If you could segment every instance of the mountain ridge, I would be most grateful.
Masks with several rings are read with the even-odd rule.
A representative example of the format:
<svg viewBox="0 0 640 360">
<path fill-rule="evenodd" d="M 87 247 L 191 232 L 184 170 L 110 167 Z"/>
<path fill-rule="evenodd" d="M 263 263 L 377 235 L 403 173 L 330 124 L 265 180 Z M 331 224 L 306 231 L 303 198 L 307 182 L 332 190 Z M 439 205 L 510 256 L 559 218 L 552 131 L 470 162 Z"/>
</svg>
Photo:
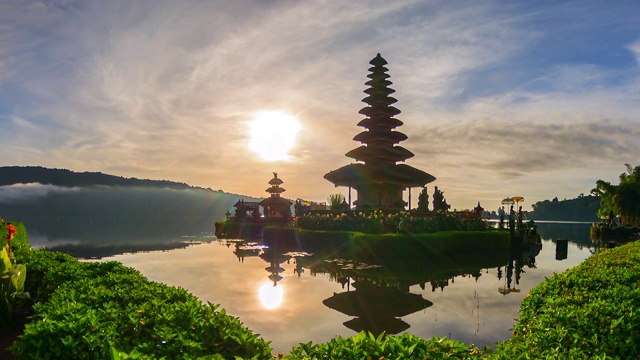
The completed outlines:
<svg viewBox="0 0 640 360">
<path fill-rule="evenodd" d="M 166 180 L 139 179 L 134 177 L 130 178 L 115 175 L 105 174 L 101 172 L 77 172 L 66 169 L 52 168 L 48 168 L 40 166 L 2 166 L 0 169 L 0 186 L 33 183 L 48 184 L 63 187 L 117 186 L 124 187 L 163 188 L 178 190 L 201 190 L 217 192 L 223 192 L 225 191 L 192 186 L 185 183 Z"/>
</svg>

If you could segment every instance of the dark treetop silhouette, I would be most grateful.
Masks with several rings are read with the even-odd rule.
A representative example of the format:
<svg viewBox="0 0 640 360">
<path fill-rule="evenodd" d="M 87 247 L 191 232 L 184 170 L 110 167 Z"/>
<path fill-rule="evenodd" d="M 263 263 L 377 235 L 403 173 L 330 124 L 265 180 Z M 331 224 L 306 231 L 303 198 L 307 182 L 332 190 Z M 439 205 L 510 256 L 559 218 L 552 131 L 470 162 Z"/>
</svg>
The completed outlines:
<svg viewBox="0 0 640 360">
<path fill-rule="evenodd" d="M 402 125 L 403 122 L 392 117 L 400 113 L 400 110 L 392 106 L 397 100 L 389 95 L 395 92 L 390 86 L 392 82 L 387 80 L 390 76 L 386 73 L 388 69 L 384 66 L 388 63 L 378 54 L 369 63 L 374 66 L 369 69 L 371 73 L 367 76 L 372 79 L 365 83 L 369 88 L 364 91 L 368 96 L 362 100 L 367 104 L 359 113 L 367 117 L 357 124 L 367 129 L 355 136 L 354 140 L 366 144 L 347 152 L 346 156 L 362 162 L 347 165 L 326 174 L 324 178 L 336 185 L 352 187 L 357 190 L 357 199 L 354 203 L 358 209 L 374 208 L 389 209 L 403 209 L 405 205 L 401 194 L 405 188 L 422 187 L 435 180 L 434 176 L 405 164 L 396 164 L 396 162 L 405 160 L 415 155 L 408 150 L 395 144 L 407 139 L 406 135 L 393 129 Z"/>
</svg>

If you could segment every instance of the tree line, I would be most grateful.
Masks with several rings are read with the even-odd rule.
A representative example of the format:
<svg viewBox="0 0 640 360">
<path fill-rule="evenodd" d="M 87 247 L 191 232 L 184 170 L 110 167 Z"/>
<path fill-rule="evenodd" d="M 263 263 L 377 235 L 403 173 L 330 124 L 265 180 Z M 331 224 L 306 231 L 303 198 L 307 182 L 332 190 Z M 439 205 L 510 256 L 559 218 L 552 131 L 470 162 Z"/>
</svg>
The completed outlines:
<svg viewBox="0 0 640 360">
<path fill-rule="evenodd" d="M 0 186 L 24 183 L 35 183 L 48 184 L 65 187 L 81 187 L 96 186 L 100 185 L 105 186 L 143 187 L 166 188 L 180 190 L 194 189 L 196 188 L 183 183 L 164 180 L 156 180 L 129 178 L 105 174 L 98 172 L 76 172 L 66 169 L 48 168 L 37 166 L 5 166 L 0 168 Z"/>
<path fill-rule="evenodd" d="M 592 194 L 598 195 L 601 199 L 601 206 L 598 213 L 601 216 L 605 216 L 620 215 L 624 224 L 629 225 L 640 225 L 640 166 L 633 167 L 626 163 L 626 172 L 620 174 L 619 179 L 619 185 L 612 184 L 603 180 L 596 181 L 596 187 L 592 190 Z"/>
<path fill-rule="evenodd" d="M 600 207 L 600 196 L 580 194 L 577 198 L 560 200 L 556 197 L 550 200 L 539 201 L 532 205 L 533 211 L 528 214 L 528 218 L 536 220 L 571 221 L 580 221 L 591 222 L 600 221 L 597 214 Z"/>
</svg>

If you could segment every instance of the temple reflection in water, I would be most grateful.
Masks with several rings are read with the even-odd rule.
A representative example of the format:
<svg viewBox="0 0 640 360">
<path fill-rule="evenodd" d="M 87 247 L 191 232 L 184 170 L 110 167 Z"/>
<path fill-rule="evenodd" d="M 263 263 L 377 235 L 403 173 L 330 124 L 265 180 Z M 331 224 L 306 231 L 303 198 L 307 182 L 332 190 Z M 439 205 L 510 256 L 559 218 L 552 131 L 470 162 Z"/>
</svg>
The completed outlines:
<svg viewBox="0 0 640 360">
<path fill-rule="evenodd" d="M 421 262 L 411 262 L 389 259 L 379 263 L 374 263 L 370 260 L 349 259 L 341 256 L 332 251 L 311 253 L 292 245 L 274 244 L 270 247 L 253 242 L 236 240 L 228 242 L 229 246 L 233 245 L 239 262 L 243 262 L 246 257 L 259 258 L 267 264 L 265 268 L 265 279 L 270 287 L 277 288 L 285 272 L 283 264 L 294 265 L 294 273 L 287 276 L 299 276 L 307 271 L 312 276 L 325 273 L 330 281 L 341 284 L 343 290 L 321 301 L 325 306 L 352 318 L 342 324 L 346 327 L 357 332 L 365 330 L 377 335 L 382 333 L 397 334 L 409 329 L 411 325 L 405 322 L 402 318 L 420 311 L 425 311 L 434 305 L 432 301 L 424 298 L 422 294 L 413 293 L 411 289 L 416 286 L 422 290 L 443 291 L 461 278 L 474 279 L 476 283 L 480 277 L 493 273 L 497 277 L 496 290 L 504 295 L 519 291 L 518 287 L 525 268 L 536 268 L 535 258 L 541 250 L 541 244 L 515 249 L 509 254 L 490 254 L 480 257 L 470 254 L 461 254 L 456 256 L 428 258 Z M 479 312 L 479 300 L 475 298 L 473 312 Z M 264 301 L 276 301 L 272 299 L 263 300 L 261 294 L 261 300 L 266 309 L 270 308 Z M 281 291 L 272 296 L 283 296 Z M 261 288 L 261 293 L 268 291 Z"/>
</svg>

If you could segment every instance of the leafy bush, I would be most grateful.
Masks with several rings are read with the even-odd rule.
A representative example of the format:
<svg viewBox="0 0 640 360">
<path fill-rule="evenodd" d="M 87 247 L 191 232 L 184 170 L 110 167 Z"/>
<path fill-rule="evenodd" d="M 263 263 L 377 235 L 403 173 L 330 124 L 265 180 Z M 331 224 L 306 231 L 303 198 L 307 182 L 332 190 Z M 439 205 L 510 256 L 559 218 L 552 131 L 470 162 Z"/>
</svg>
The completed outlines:
<svg viewBox="0 0 640 360">
<path fill-rule="evenodd" d="M 8 245 L 0 249 L 0 327 L 4 327 L 10 325 L 12 321 L 14 311 L 19 307 L 24 299 L 29 297 L 28 293 L 24 292 L 24 284 L 26 277 L 26 266 L 22 264 L 15 264 L 8 254 Z"/>
<path fill-rule="evenodd" d="M 83 269 L 79 266 L 79 261 L 72 256 L 58 252 L 51 252 L 43 249 L 41 250 L 33 250 L 23 255 L 20 260 L 29 266 L 29 276 L 25 284 L 25 290 L 29 292 L 32 298 L 35 303 L 48 301 L 52 293 L 62 284 L 67 281 L 73 281 L 84 276 L 80 273 Z"/>
<path fill-rule="evenodd" d="M 226 358 L 237 356 L 245 358 L 270 358 L 270 347 L 266 342 L 243 326 L 238 319 L 227 315 L 214 304 L 204 305 L 195 297 L 185 290 L 149 281 L 135 270 L 116 262 L 98 263 L 83 263 L 43 251 L 34 251 L 31 258 L 40 267 L 46 264 L 53 265 L 50 271 L 39 276 L 38 299 L 45 300 L 34 305 L 34 314 L 23 333 L 10 349 L 18 358 L 62 358 L 85 359 L 108 358 L 116 348 L 116 353 L 143 354 L 148 358 L 180 358 L 187 359 L 219 354 Z M 57 286 L 48 286 L 50 281 L 56 281 Z M 61 260 L 61 264 L 55 265 L 55 259 Z M 39 256 L 45 258 L 39 261 L 34 258 Z"/>
<path fill-rule="evenodd" d="M 453 230 L 472 231 L 482 231 L 490 229 L 490 225 L 485 221 L 471 212 L 447 212 L 441 211 L 417 214 L 405 211 L 386 213 L 380 210 L 369 212 L 354 212 L 318 214 L 307 214 L 296 218 L 297 227 L 307 230 L 346 231 L 360 232 L 368 234 L 397 233 L 400 223 L 404 220 L 409 221 L 410 233 L 419 234 Z"/>
<path fill-rule="evenodd" d="M 640 355 L 640 243 L 636 242 L 614 249 L 603 251 L 564 273 L 556 275 L 531 290 L 521 305 L 520 316 L 515 327 L 512 339 L 499 344 L 495 358 L 504 359 L 529 358 L 534 359 L 545 358 L 598 359 L 611 358 L 633 359 Z"/>
<path fill-rule="evenodd" d="M 400 336 L 386 336 L 382 334 L 376 338 L 371 333 L 361 332 L 355 336 L 347 338 L 337 337 L 324 344 L 314 344 L 310 342 L 293 348 L 290 355 L 283 357 L 287 359 L 387 359 L 479 359 L 485 355 L 485 349 L 479 349 L 472 345 L 466 345 L 462 342 L 435 337 L 430 340 L 425 340 L 410 334 L 404 334 Z"/>
<path fill-rule="evenodd" d="M 6 222 L 0 217 L 0 248 L 5 247 L 9 242 L 7 238 L 9 235 L 7 228 L 10 223 L 16 231 L 13 235 L 10 241 L 11 250 L 16 258 L 20 261 L 20 257 L 30 251 L 30 246 L 25 228 L 23 223 L 17 222 Z"/>
<path fill-rule="evenodd" d="M 23 304 L 25 299 L 29 298 L 29 293 L 24 291 L 24 287 L 27 271 L 26 265 L 18 263 L 14 253 L 22 254 L 29 250 L 29 246 L 23 224 L 19 223 L 14 224 L 6 223 L 0 217 L 0 234 L 1 238 L 0 243 L 0 328 L 10 327 L 12 325 L 14 314 Z"/>
</svg>

